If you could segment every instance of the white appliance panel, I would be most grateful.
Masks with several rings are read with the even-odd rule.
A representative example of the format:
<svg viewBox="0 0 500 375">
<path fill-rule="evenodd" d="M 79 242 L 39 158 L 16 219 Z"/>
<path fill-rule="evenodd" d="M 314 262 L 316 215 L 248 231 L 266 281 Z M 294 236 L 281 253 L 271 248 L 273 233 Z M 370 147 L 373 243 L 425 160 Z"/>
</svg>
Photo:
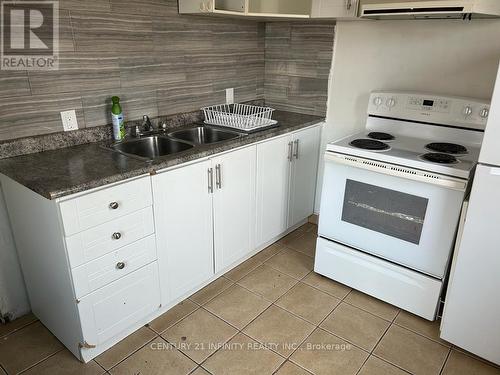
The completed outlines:
<svg viewBox="0 0 500 375">
<path fill-rule="evenodd" d="M 481 163 L 498 166 L 500 166 L 500 67 L 497 76 L 496 84 L 492 99 L 491 110 L 488 121 L 480 154 L 479 161 Z"/>
<path fill-rule="evenodd" d="M 453 244 L 465 191 L 416 180 L 411 174 L 406 178 L 359 168 L 355 168 L 332 161 L 327 156 L 325 166 L 324 187 L 319 227 L 319 235 L 438 278 L 444 277 Z"/>
<path fill-rule="evenodd" d="M 461 242 L 454 259 L 441 326 L 441 337 L 446 340 L 485 359 L 500 365 L 500 300 L 498 296 L 500 288 L 500 238 L 498 224 L 500 220 L 500 168 L 478 166 L 469 204 L 464 230 Z"/>
</svg>

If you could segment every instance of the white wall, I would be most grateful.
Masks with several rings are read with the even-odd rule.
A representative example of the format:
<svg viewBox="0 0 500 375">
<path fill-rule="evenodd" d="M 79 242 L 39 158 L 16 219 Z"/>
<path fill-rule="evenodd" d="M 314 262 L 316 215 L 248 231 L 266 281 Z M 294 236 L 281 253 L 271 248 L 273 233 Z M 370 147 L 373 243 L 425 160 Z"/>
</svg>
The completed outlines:
<svg viewBox="0 0 500 375">
<path fill-rule="evenodd" d="M 4 315 L 12 319 L 16 318 L 25 314 L 30 311 L 30 308 L 22 275 L 19 264 L 7 213 L 3 194 L 0 187 L 0 317 Z M 29 228 L 26 228 L 27 235 L 29 235 Z"/>
<path fill-rule="evenodd" d="M 447 20 L 393 21 L 367 21 L 341 22 L 337 23 L 328 102 L 327 124 L 323 136 L 323 148 L 328 142 L 362 130 L 364 126 L 369 95 L 370 91 L 378 89 L 413 90 L 448 95 L 468 96 L 488 99 L 491 98 L 500 55 L 500 20 L 475 20 L 470 22 Z M 318 187 L 321 191 L 321 173 Z M 316 208 L 319 212 L 319 200 Z"/>
</svg>

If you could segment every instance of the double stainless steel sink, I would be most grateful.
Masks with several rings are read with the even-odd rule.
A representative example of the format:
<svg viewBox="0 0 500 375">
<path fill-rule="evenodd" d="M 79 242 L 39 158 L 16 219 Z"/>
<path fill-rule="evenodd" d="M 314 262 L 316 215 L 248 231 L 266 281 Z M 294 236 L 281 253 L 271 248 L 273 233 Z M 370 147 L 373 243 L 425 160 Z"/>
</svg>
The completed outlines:
<svg viewBox="0 0 500 375">
<path fill-rule="evenodd" d="M 121 142 L 108 146 L 113 150 L 127 155 L 131 155 L 150 160 L 179 153 L 185 151 L 204 145 L 213 144 L 245 136 L 246 134 L 228 130 L 223 130 L 202 126 L 198 126 L 167 133 L 161 131 L 137 138 L 131 138 Z"/>
</svg>

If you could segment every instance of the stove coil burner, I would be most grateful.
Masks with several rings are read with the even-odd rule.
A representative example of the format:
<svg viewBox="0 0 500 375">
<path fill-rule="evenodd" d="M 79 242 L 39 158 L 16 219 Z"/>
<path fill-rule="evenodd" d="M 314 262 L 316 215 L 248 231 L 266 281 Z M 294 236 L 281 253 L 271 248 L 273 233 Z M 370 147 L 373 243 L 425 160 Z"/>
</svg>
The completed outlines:
<svg viewBox="0 0 500 375">
<path fill-rule="evenodd" d="M 467 148 L 461 145 L 450 143 L 431 143 L 426 146 L 428 150 L 436 152 L 441 153 L 456 155 L 460 155 L 467 154 L 468 152 Z"/>
<path fill-rule="evenodd" d="M 350 145 L 355 147 L 357 148 L 375 151 L 382 151 L 390 149 L 389 145 L 383 142 L 377 140 L 367 139 L 356 139 L 351 142 Z"/>
<path fill-rule="evenodd" d="M 371 132 L 368 134 L 368 138 L 381 141 L 390 141 L 395 139 L 396 138 L 392 135 L 388 133 L 380 132 Z"/>
<path fill-rule="evenodd" d="M 428 153 L 423 155 L 422 154 L 421 158 L 427 161 L 439 164 L 454 164 L 458 162 L 457 158 L 454 156 L 449 154 L 439 153 Z"/>
</svg>

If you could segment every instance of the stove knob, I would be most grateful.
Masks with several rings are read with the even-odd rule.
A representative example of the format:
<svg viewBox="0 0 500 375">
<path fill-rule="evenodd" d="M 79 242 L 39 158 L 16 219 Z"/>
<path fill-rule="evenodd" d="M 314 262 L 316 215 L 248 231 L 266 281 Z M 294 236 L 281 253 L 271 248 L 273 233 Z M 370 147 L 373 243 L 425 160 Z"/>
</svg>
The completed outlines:
<svg viewBox="0 0 500 375">
<path fill-rule="evenodd" d="M 375 97 L 373 100 L 373 104 L 378 107 L 379 106 L 382 104 L 383 100 L 381 97 Z"/>
<path fill-rule="evenodd" d="M 472 107 L 468 106 L 466 106 L 463 111 L 463 114 L 468 117 L 469 116 L 473 113 L 473 111 Z"/>
<path fill-rule="evenodd" d="M 482 118 L 487 118 L 489 115 L 489 110 L 488 108 L 484 108 L 480 111 L 479 116 Z"/>
<path fill-rule="evenodd" d="M 389 108 L 393 108 L 396 104 L 396 100 L 393 98 L 389 98 L 386 103 L 387 107 Z"/>
</svg>

